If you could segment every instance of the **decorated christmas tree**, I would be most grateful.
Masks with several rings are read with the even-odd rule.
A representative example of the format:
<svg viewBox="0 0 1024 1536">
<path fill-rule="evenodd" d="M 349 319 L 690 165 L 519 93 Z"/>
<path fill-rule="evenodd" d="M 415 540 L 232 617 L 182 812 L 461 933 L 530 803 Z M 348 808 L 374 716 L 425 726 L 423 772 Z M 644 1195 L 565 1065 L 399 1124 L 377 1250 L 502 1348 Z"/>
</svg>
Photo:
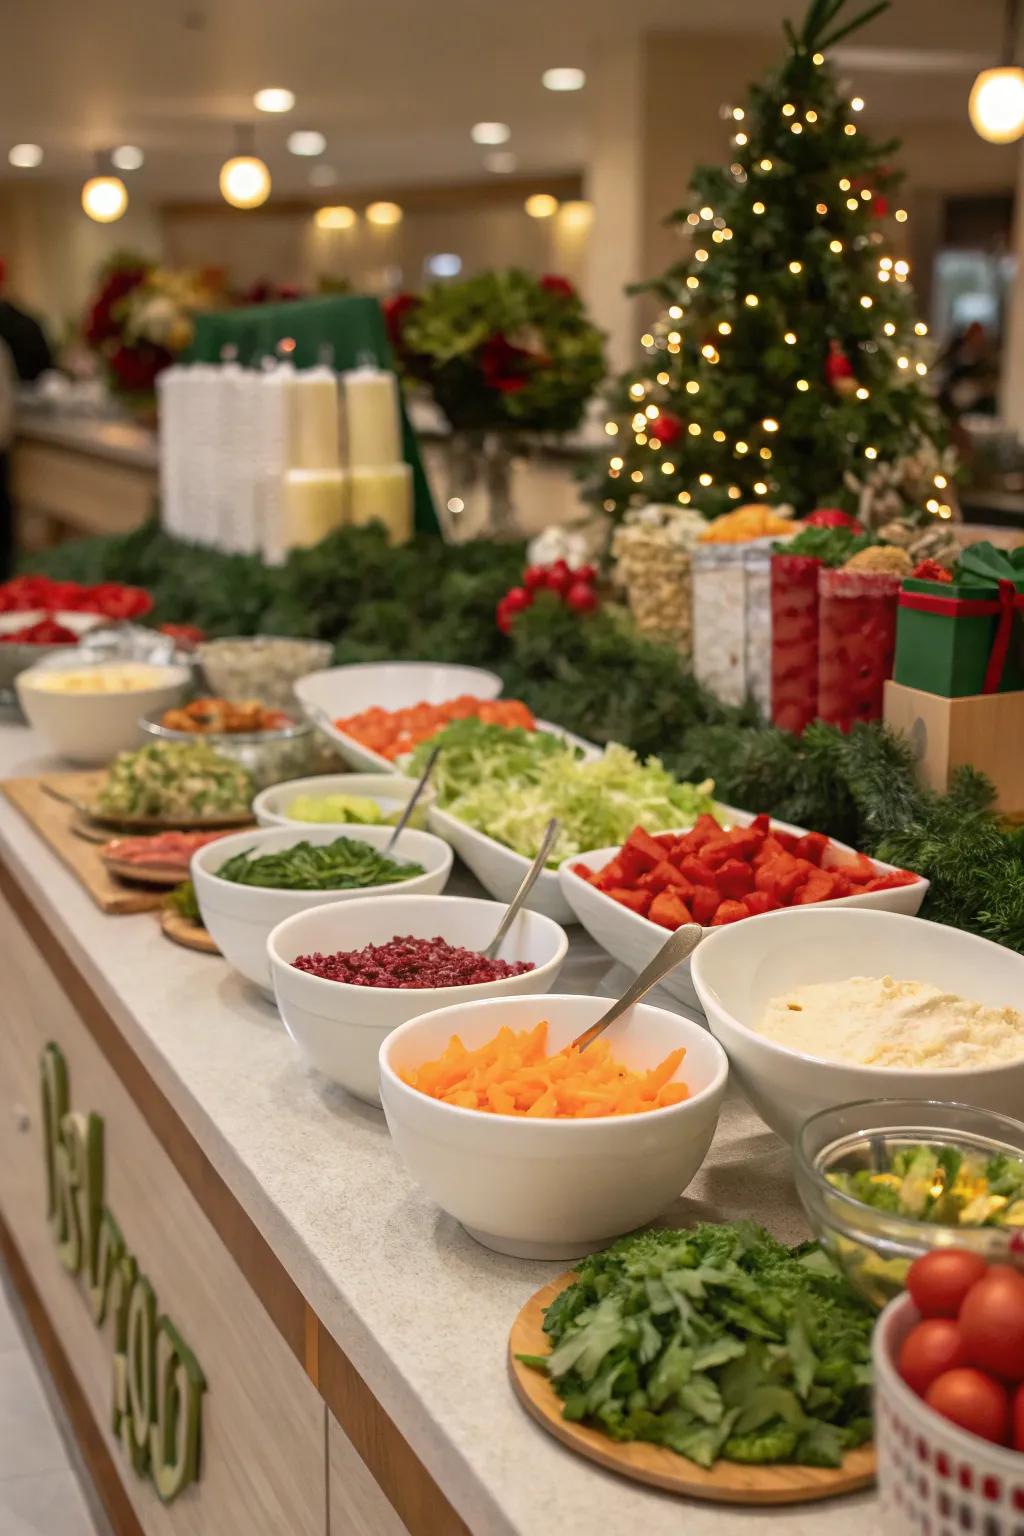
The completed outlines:
<svg viewBox="0 0 1024 1536">
<path fill-rule="evenodd" d="M 888 0 L 850 18 L 846 0 L 813 0 L 800 30 L 786 22 L 787 53 L 780 68 L 752 87 L 744 105 L 722 107 L 732 136 L 730 164 L 696 170 L 691 203 L 670 215 L 686 240 L 687 254 L 645 289 L 657 293 L 667 308 L 641 341 L 646 355 L 641 368 L 619 381 L 606 424 L 609 456 L 594 484 L 595 497 L 610 514 L 650 502 L 688 505 L 710 516 L 752 500 L 792 504 L 799 516 L 827 504 L 858 512 L 876 526 L 898 515 L 920 521 L 951 517 L 949 459 L 941 453 L 941 423 L 927 387 L 928 329 L 916 316 L 906 261 L 890 243 L 908 217 L 896 198 L 901 177 L 891 164 L 898 143 L 874 141 L 861 127 L 862 100 L 844 89 L 828 60 L 828 48 L 886 8 Z"/>
</svg>

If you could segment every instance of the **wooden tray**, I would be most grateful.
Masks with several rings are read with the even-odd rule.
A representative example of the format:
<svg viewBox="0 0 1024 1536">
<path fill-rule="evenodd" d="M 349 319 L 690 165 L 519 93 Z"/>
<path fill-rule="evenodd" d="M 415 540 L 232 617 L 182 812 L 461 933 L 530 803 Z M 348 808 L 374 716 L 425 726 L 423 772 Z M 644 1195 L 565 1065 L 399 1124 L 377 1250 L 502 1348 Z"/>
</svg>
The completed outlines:
<svg viewBox="0 0 1024 1536">
<path fill-rule="evenodd" d="M 165 909 L 161 914 L 160 922 L 163 933 L 172 941 L 190 949 L 213 955 L 221 954 L 215 942 L 206 929 L 200 925 L 174 911 Z"/>
<path fill-rule="evenodd" d="M 39 779 L 12 779 L 4 782 L 0 787 L 8 800 L 14 805 L 61 861 L 77 878 L 102 911 L 113 914 L 128 914 L 156 910 L 161 905 L 162 897 L 157 889 L 125 886 L 104 865 L 98 844 L 76 833 L 72 825 L 76 814 L 68 804 L 55 799 L 44 791 Z"/>
<path fill-rule="evenodd" d="M 568 1447 L 613 1472 L 681 1495 L 735 1504 L 780 1504 L 813 1501 L 869 1487 L 875 1476 L 875 1450 L 870 1444 L 849 1453 L 838 1470 L 789 1465 L 745 1465 L 721 1461 L 707 1471 L 669 1449 L 644 1442 L 617 1443 L 596 1429 L 562 1419 L 562 1403 L 546 1376 L 515 1358 L 520 1353 L 547 1355 L 551 1346 L 543 1327 L 543 1312 L 576 1276 L 568 1272 L 536 1292 L 521 1310 L 512 1327 L 509 1340 L 509 1368 L 514 1390 L 525 1408 L 548 1431 Z"/>
</svg>

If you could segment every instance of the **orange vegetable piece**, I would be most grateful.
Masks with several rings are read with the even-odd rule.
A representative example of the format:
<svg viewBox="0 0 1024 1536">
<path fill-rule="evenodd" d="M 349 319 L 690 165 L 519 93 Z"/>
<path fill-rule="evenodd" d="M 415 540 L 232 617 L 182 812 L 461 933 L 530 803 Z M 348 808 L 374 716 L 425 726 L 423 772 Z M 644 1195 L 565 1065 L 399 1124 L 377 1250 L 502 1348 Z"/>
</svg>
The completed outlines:
<svg viewBox="0 0 1024 1536">
<path fill-rule="evenodd" d="M 470 695 L 463 695 L 437 705 L 424 702 L 393 711 L 374 706 L 352 716 L 337 719 L 334 724 L 365 746 L 392 761 L 405 754 L 455 720 L 475 716 L 485 723 L 532 730 L 536 728 L 535 719 L 528 707 L 520 700 L 482 700 Z"/>
<path fill-rule="evenodd" d="M 537 1118 L 598 1118 L 639 1113 L 681 1102 L 689 1096 L 687 1084 L 672 1080 L 685 1054 L 683 1047 L 669 1053 L 657 1066 L 638 1073 L 615 1061 L 607 1041 L 599 1038 L 584 1054 L 569 1049 L 547 1056 L 547 1020 L 542 1020 L 531 1030 L 515 1032 L 505 1027 L 479 1047 L 469 1051 L 458 1036 L 452 1036 L 440 1057 L 399 1073 L 407 1085 L 443 1102 L 488 1113 Z"/>
</svg>

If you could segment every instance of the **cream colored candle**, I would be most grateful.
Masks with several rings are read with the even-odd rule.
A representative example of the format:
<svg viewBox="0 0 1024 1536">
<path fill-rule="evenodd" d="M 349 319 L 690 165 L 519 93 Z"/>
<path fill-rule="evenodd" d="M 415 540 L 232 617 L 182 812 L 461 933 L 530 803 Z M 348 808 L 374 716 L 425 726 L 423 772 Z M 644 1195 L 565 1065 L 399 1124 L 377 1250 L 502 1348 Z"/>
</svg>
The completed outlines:
<svg viewBox="0 0 1024 1536">
<path fill-rule="evenodd" d="M 342 374 L 347 466 L 353 470 L 379 470 L 401 463 L 403 457 L 397 379 L 390 371 L 367 367 Z"/>
<path fill-rule="evenodd" d="M 294 372 L 290 377 L 288 393 L 289 409 L 289 467 L 295 469 L 337 469 L 340 463 L 339 402 L 337 377 L 331 369 L 323 366 Z"/>
<path fill-rule="evenodd" d="M 281 538 L 281 548 L 309 547 L 317 543 L 341 524 L 344 518 L 344 471 L 336 469 L 291 469 L 284 475 Z"/>
<path fill-rule="evenodd" d="M 400 462 L 381 469 L 354 469 L 349 472 L 349 520 L 355 527 L 378 521 L 385 526 L 392 544 L 404 543 L 411 537 L 413 526 L 413 495 L 412 470 L 409 465 Z"/>
</svg>

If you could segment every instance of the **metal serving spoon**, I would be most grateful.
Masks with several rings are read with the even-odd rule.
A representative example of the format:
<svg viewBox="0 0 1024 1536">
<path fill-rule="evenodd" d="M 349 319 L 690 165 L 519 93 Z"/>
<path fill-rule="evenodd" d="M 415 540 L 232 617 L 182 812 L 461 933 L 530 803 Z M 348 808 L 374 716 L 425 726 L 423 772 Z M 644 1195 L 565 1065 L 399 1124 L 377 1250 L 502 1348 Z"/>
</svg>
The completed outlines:
<svg viewBox="0 0 1024 1536">
<path fill-rule="evenodd" d="M 483 952 L 483 958 L 496 959 L 498 950 L 514 919 L 524 904 L 537 879 L 544 868 L 559 833 L 560 824 L 557 818 L 552 818 L 548 824 L 537 853 L 520 886 L 509 905 L 492 940 Z"/>
<path fill-rule="evenodd" d="M 443 747 L 438 743 L 429 754 L 423 769 L 401 816 L 384 849 L 384 855 L 391 853 L 400 835 L 407 825 L 426 786 Z"/>
<path fill-rule="evenodd" d="M 669 937 L 646 967 L 642 970 L 618 1000 L 593 1024 L 572 1041 L 571 1046 L 582 1052 L 602 1033 L 636 1003 L 668 973 L 689 956 L 699 943 L 704 932 L 698 924 L 688 924 L 679 928 Z"/>
</svg>

